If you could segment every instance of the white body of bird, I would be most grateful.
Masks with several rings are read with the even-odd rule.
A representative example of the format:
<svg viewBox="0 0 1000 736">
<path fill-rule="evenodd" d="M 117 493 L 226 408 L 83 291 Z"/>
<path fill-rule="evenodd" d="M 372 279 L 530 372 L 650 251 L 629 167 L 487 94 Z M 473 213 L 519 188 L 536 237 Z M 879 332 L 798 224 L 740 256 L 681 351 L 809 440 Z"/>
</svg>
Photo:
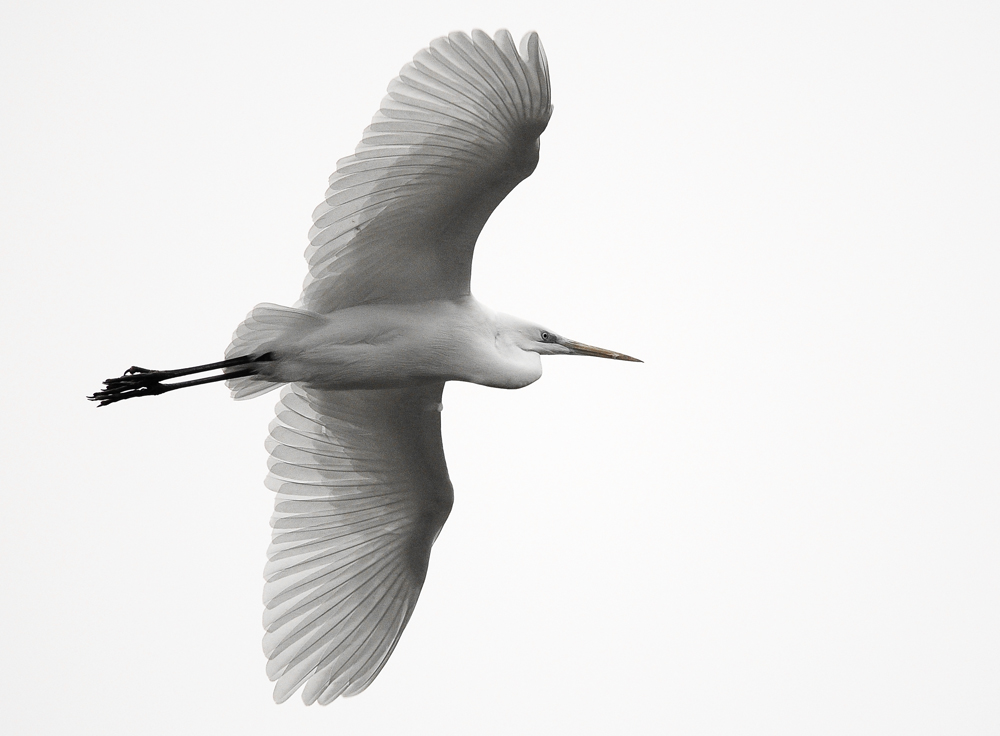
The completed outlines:
<svg viewBox="0 0 1000 736">
<path fill-rule="evenodd" d="M 270 389 L 285 383 L 298 382 L 324 390 L 399 388 L 455 379 L 497 388 L 517 389 L 536 381 L 542 374 L 540 353 L 529 348 L 534 343 L 544 350 L 540 335 L 553 333 L 514 317 L 494 312 L 471 296 L 453 299 L 438 299 L 405 304 L 365 305 L 340 310 L 324 315 L 267 305 L 258 306 L 243 325 L 226 356 L 270 353 L 274 359 L 261 364 L 257 374 L 229 382 L 238 398 L 244 390 L 257 396 L 262 388 Z M 560 351 L 558 344 L 548 343 L 553 353 Z"/>
<path fill-rule="evenodd" d="M 222 362 L 173 372 L 132 368 L 92 397 L 102 404 L 225 378 L 236 399 L 250 398 L 284 385 L 267 443 L 270 459 L 266 485 L 276 493 L 272 541 L 265 570 L 264 648 L 278 703 L 303 686 L 303 701 L 324 703 L 365 690 L 384 666 L 409 619 L 426 575 L 430 550 L 451 509 L 453 494 L 441 443 L 440 416 L 444 382 L 456 379 L 501 388 L 522 388 L 542 376 L 540 355 L 574 354 L 628 360 L 628 356 L 574 342 L 531 323 L 491 311 L 472 298 L 470 283 L 474 243 L 495 206 L 537 166 L 540 137 L 552 112 L 548 67 L 537 34 L 527 34 L 517 49 L 506 30 L 493 37 L 478 31 L 436 39 L 401 70 L 354 154 L 338 162 L 323 203 L 316 209 L 306 257 L 310 269 L 297 307 L 258 305 L 238 328 Z M 164 381 L 216 369 L 225 374 L 178 383 Z"/>
</svg>

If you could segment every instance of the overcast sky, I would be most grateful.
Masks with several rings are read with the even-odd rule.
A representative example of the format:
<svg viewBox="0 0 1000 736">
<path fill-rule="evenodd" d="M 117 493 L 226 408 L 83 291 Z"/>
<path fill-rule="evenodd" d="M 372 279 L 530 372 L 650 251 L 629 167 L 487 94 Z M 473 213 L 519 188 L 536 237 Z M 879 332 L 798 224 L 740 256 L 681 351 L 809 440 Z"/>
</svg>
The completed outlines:
<svg viewBox="0 0 1000 736">
<path fill-rule="evenodd" d="M 319 3 L 6 3 L 0 13 L 0 288 L 5 386 L 0 524 L 1 719 L 9 733 L 124 734 L 980 734 L 1000 732 L 1000 97 L 1000 6 L 992 2 L 630 3 L 329 2 Z M 325 708 L 272 704 L 261 648 L 261 590 L 272 495 L 263 486 L 266 429 L 276 395 L 234 404 L 220 385 L 99 409 L 82 398 L 131 364 L 164 369 L 219 359 L 235 326 L 257 302 L 294 303 L 305 271 L 306 230 L 337 160 L 351 153 L 397 70 L 436 35 L 475 28 L 539 32 L 550 62 L 555 110 L 535 173 L 502 204 L 479 240 L 472 288 L 481 301 L 580 340 L 644 358 L 645 364 L 547 357 L 543 380 L 519 392 L 450 384 L 445 393 L 444 438 L 457 504 L 434 549 L 424 592 L 397 650 L 371 689 Z"/>
</svg>

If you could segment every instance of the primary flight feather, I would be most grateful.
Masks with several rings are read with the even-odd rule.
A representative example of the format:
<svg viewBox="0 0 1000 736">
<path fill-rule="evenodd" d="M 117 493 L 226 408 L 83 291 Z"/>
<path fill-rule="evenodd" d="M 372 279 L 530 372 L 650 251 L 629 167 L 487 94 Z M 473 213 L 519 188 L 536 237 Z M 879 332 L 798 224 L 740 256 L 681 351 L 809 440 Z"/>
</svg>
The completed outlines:
<svg viewBox="0 0 1000 736">
<path fill-rule="evenodd" d="M 265 570 L 264 648 L 278 703 L 303 686 L 303 701 L 324 703 L 365 690 L 385 665 L 413 610 L 426 574 L 431 547 L 451 510 L 453 495 L 441 443 L 440 414 L 444 382 L 455 379 L 503 388 L 520 388 L 541 377 L 540 355 L 573 354 L 636 361 L 628 356 L 576 342 L 529 322 L 490 310 L 471 297 L 470 282 L 474 243 L 494 208 L 538 163 L 540 137 L 552 113 L 548 66 L 537 33 L 528 33 L 517 48 L 507 30 L 490 37 L 477 30 L 436 39 L 400 71 L 353 155 L 339 161 L 323 202 L 315 211 L 306 258 L 310 267 L 299 303 L 293 308 L 259 304 L 237 329 L 223 361 L 170 372 L 133 367 L 89 398 L 102 404 L 225 379 L 236 399 L 250 398 L 284 385 L 267 444 L 270 456 L 266 485 L 276 493 L 272 541 Z M 173 379 L 221 370 L 221 374 L 181 381 Z"/>
</svg>

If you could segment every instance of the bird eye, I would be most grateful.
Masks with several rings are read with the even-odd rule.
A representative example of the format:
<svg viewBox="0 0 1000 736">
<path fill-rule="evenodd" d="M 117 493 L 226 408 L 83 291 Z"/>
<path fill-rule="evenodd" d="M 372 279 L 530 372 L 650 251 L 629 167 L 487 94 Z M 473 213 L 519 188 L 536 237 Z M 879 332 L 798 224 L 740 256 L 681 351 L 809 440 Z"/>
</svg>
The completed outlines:
<svg viewBox="0 0 1000 736">
<path fill-rule="evenodd" d="M 551 333 L 544 331 L 540 335 L 542 342 L 555 342 L 555 336 Z"/>
</svg>

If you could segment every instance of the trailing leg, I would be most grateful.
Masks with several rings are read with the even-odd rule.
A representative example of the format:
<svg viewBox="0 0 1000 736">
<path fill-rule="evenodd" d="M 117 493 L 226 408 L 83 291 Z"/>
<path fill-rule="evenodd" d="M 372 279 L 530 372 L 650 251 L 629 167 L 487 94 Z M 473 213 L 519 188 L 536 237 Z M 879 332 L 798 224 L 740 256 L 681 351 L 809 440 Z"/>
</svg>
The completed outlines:
<svg viewBox="0 0 1000 736">
<path fill-rule="evenodd" d="M 105 388 L 88 397 L 89 400 L 98 401 L 100 406 L 135 397 L 157 395 L 181 388 L 221 381 L 229 379 L 252 376 L 257 373 L 257 364 L 274 359 L 270 353 L 259 356 L 243 356 L 203 365 L 180 369 L 163 371 L 151 370 L 132 365 L 121 377 L 107 379 L 103 382 Z M 165 383 L 171 379 L 230 368 L 239 368 L 239 370 L 231 370 L 211 376 L 185 381 Z"/>
</svg>

